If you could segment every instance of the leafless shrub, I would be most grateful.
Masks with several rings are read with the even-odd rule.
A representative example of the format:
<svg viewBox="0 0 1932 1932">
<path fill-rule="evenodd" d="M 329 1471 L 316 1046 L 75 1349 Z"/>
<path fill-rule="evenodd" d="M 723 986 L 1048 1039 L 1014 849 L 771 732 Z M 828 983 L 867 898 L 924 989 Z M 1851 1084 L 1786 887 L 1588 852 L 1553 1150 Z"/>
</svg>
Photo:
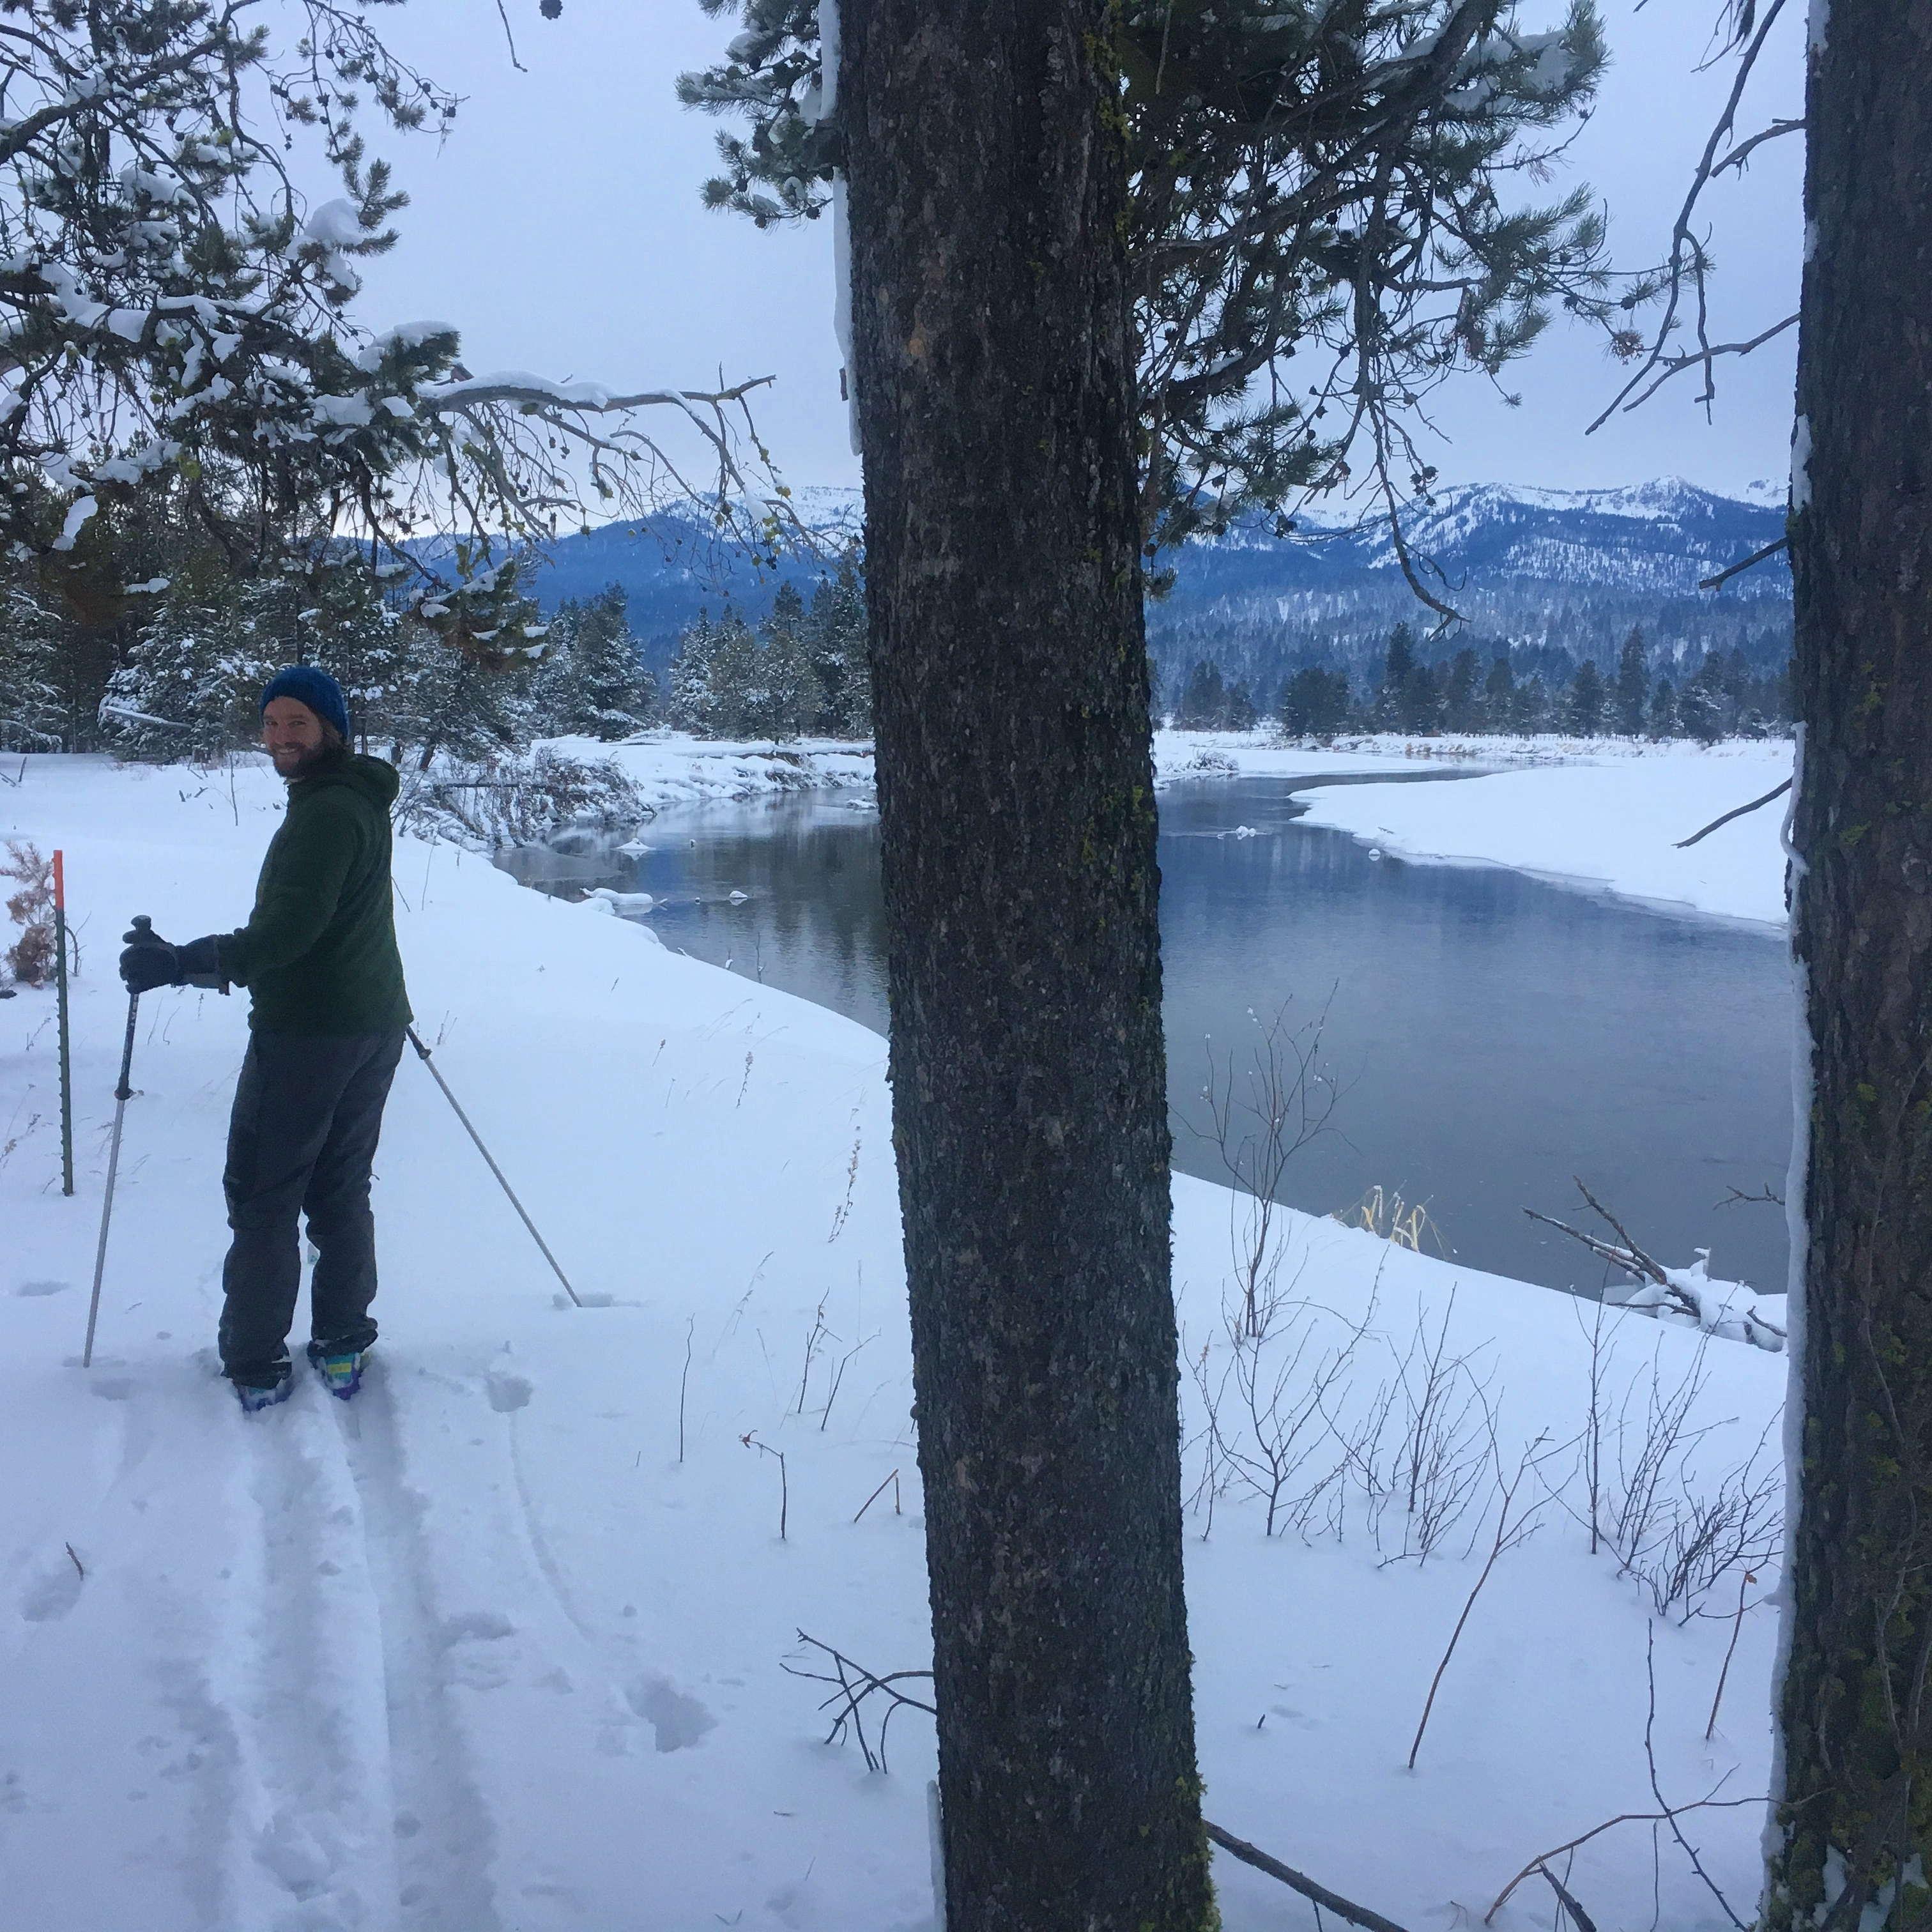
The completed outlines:
<svg viewBox="0 0 1932 1932">
<path fill-rule="evenodd" d="M 1688 1457 L 1716 1424 L 1692 1426 L 1690 1416 L 1708 1378 L 1705 1344 L 1701 1341 L 1676 1387 L 1666 1387 L 1660 1359 L 1654 1358 L 1643 1392 L 1643 1412 L 1634 1426 L 1630 1412 L 1642 1378 L 1627 1388 L 1616 1426 L 1617 1478 L 1613 1492 L 1605 1494 L 1604 1537 L 1628 1572 L 1650 1562 L 1670 1534 L 1671 1478 L 1682 1479 Z"/>
<path fill-rule="evenodd" d="M 1456 1298 L 1453 1288 L 1432 1336 L 1424 1312 L 1418 1310 L 1414 1333 L 1397 1363 L 1388 1418 L 1395 1430 L 1383 1464 L 1378 1454 L 1372 1460 L 1371 1525 L 1385 1563 L 1414 1558 L 1420 1564 L 1436 1552 L 1485 1487 L 1492 1457 L 1486 1378 L 1478 1376 L 1468 1354 L 1450 1354 L 1448 1340 Z M 1400 1537 L 1383 1527 L 1392 1509 L 1400 1519 Z"/>
<path fill-rule="evenodd" d="M 1364 1330 L 1352 1328 L 1340 1342 L 1316 1352 L 1306 1376 L 1300 1372 L 1315 1346 L 1317 1317 L 1304 1306 L 1292 1313 L 1274 1346 L 1248 1336 L 1239 1322 L 1232 1324 L 1230 1367 L 1245 1427 L 1223 1443 L 1227 1462 L 1265 1504 L 1264 1535 L 1292 1527 L 1304 1533 L 1322 1497 L 1344 1476 L 1346 1465 L 1338 1454 L 1312 1484 L 1295 1491 L 1293 1486 L 1332 1436 L 1324 1409 L 1325 1400 L 1347 1374 Z"/>
<path fill-rule="evenodd" d="M 1277 1300 L 1282 1246 L 1278 1235 L 1286 1213 L 1278 1198 L 1288 1168 L 1298 1152 L 1329 1130 L 1342 1091 L 1319 1064 L 1328 1007 L 1298 1028 L 1289 1026 L 1286 1004 L 1267 1022 L 1248 1012 L 1255 1033 L 1246 1067 L 1238 1076 L 1233 1048 L 1218 1062 L 1210 1040 L 1206 1077 L 1200 1094 L 1208 1124 L 1194 1130 L 1215 1147 L 1232 1183 L 1230 1239 L 1234 1276 L 1240 1295 L 1243 1321 L 1250 1336 L 1264 1336 Z"/>
<path fill-rule="evenodd" d="M 1571 1510 L 1587 1522 L 1593 1552 L 1606 1546 L 1617 1557 L 1619 1570 L 1645 1588 L 1655 1615 L 1685 1622 L 1700 1613 L 1711 1593 L 1736 1575 L 1756 1572 L 1774 1562 L 1782 1546 L 1784 1472 L 1769 1444 L 1774 1424 L 1768 1424 L 1747 1458 L 1707 1480 L 1697 1468 L 1699 1448 L 1735 1418 L 1694 1424 L 1693 1416 L 1709 1375 L 1702 1340 L 1679 1379 L 1670 1383 L 1658 1358 L 1626 1387 L 1613 1424 L 1608 1414 L 1608 1388 L 1614 1352 L 1604 1344 L 1605 1317 L 1600 1309 L 1592 1325 L 1589 1413 L 1581 1441 L 1585 1511 Z"/>
<path fill-rule="evenodd" d="M 1668 1502 L 1668 1531 L 1650 1558 L 1632 1567 L 1650 1595 L 1654 1613 L 1686 1622 L 1699 1613 L 1708 1594 L 1734 1574 L 1748 1579 L 1775 1559 L 1782 1548 L 1784 1472 L 1780 1464 L 1766 1454 L 1766 1439 L 1762 1437 L 1750 1460 L 1721 1476 L 1712 1487 L 1700 1491 L 1687 1479 Z"/>
</svg>

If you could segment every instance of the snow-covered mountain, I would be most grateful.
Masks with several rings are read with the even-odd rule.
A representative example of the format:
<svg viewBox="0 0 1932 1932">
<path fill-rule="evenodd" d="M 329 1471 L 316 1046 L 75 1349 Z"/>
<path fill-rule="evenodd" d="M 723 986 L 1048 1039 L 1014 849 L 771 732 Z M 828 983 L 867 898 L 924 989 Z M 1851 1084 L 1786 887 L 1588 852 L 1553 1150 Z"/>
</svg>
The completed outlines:
<svg viewBox="0 0 1932 1932">
<path fill-rule="evenodd" d="M 1438 593 L 1469 620 L 1450 644 L 1549 646 L 1607 662 L 1634 624 L 1668 656 L 1737 646 L 1769 666 L 1788 650 L 1790 574 L 1781 557 L 1736 578 L 1718 593 L 1700 590 L 1700 580 L 1742 560 L 1782 533 L 1784 486 L 1766 482 L 1729 496 L 1666 478 L 1615 489 L 1568 490 L 1488 484 L 1448 487 L 1404 517 L 1409 547 Z M 1163 679 L 1204 656 L 1269 689 L 1299 663 L 1318 661 L 1359 668 L 1401 618 L 1433 622 L 1403 582 L 1385 522 L 1346 506 L 1304 517 L 1294 536 L 1277 539 L 1264 518 L 1252 518 L 1221 538 L 1190 542 L 1177 557 L 1174 588 L 1149 609 L 1150 647 Z M 667 659 L 677 632 L 703 607 L 732 602 L 755 619 L 786 578 L 808 589 L 816 567 L 793 560 L 762 574 L 710 545 L 698 524 L 670 518 L 648 534 L 628 524 L 560 540 L 536 588 L 546 605 L 620 582 L 629 594 L 633 625 L 654 662 Z M 794 496 L 802 520 L 836 547 L 859 531 L 858 492 L 807 485 Z"/>
</svg>

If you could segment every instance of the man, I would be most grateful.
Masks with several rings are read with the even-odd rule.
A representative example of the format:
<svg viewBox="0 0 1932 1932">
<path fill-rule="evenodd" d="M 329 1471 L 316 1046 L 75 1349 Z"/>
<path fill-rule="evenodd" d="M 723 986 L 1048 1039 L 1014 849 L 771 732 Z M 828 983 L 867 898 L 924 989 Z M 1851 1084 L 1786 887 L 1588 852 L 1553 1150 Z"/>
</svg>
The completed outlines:
<svg viewBox="0 0 1932 1932">
<path fill-rule="evenodd" d="M 352 1396 L 377 1328 L 368 1313 L 377 1286 L 369 1184 L 384 1105 L 411 1018 L 392 917 L 390 808 L 399 787 L 393 766 L 350 751 L 347 713 L 340 687 L 325 672 L 304 664 L 280 671 L 262 698 L 262 740 L 288 790 L 287 814 L 267 849 L 252 914 L 244 927 L 174 947 L 151 932 L 130 932 L 119 967 L 130 993 L 169 984 L 250 989 L 251 1034 L 233 1106 L 223 1183 L 233 1239 L 225 1262 L 219 1342 L 223 1371 L 249 1412 L 283 1401 L 292 1385 L 287 1342 L 300 1283 L 298 1216 L 304 1214 L 317 1257 L 312 1274 L 310 1359 L 337 1396 Z"/>
</svg>

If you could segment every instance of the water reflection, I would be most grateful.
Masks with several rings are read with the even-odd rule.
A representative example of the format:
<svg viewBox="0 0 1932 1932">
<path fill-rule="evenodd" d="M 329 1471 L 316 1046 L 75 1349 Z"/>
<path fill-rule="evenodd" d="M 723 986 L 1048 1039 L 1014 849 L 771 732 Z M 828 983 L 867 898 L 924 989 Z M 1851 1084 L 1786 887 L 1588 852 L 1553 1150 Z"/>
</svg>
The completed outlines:
<svg viewBox="0 0 1932 1932">
<path fill-rule="evenodd" d="M 1256 1026 L 1286 1006 L 1291 1026 L 1327 1010 L 1322 1062 L 1346 1090 L 1331 1132 L 1298 1154 L 1281 1191 L 1294 1205 L 1325 1212 L 1356 1202 L 1375 1184 L 1424 1202 L 1459 1258 L 1551 1285 L 1596 1288 L 1603 1273 L 1580 1249 L 1524 1219 L 1524 1205 L 1572 1217 L 1580 1174 L 1652 1250 L 1674 1262 L 1708 1244 L 1716 1271 L 1776 1287 L 1784 1282 L 1784 1226 L 1775 1208 L 1715 1204 L 1782 1176 L 1789 1148 L 1791 984 L 1780 937 L 1598 899 L 1500 869 L 1412 864 L 1375 854 L 1344 834 L 1297 825 L 1288 780 L 1190 782 L 1162 794 L 1161 850 L 1166 1018 L 1177 1164 L 1186 1172 L 1223 1178 L 1199 1096 L 1208 1041 L 1244 1068 Z M 639 836 L 651 850 L 624 854 L 606 842 L 508 853 L 501 862 L 524 882 L 574 895 L 596 885 L 656 896 L 649 921 L 668 945 L 827 1005 L 883 1033 L 887 1022 L 875 818 L 823 794 L 760 805 L 698 808 L 664 814 Z"/>
</svg>

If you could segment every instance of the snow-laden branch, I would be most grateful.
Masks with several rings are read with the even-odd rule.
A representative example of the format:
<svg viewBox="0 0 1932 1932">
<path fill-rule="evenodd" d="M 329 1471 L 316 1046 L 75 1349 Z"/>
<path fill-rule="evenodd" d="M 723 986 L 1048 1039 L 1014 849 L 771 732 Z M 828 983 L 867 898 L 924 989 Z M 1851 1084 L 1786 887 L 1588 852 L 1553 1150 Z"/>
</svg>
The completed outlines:
<svg viewBox="0 0 1932 1932">
<path fill-rule="evenodd" d="M 99 0 L 88 7 L 35 8 L 0 40 L 0 536 L 28 555 L 86 548 L 89 519 L 137 491 L 164 489 L 242 565 L 260 566 L 263 547 L 352 535 L 423 571 L 424 535 L 471 539 L 442 548 L 460 578 L 502 546 L 542 540 L 566 524 L 650 514 L 672 500 L 698 500 L 727 538 L 766 551 L 792 518 L 750 419 L 747 399 L 770 378 L 704 389 L 561 380 L 516 370 L 476 378 L 462 367 L 453 325 L 421 322 L 372 335 L 350 314 L 362 262 L 394 244 L 391 218 L 404 204 L 384 162 L 368 160 L 354 120 L 361 102 L 399 130 L 448 123 L 457 101 L 389 53 L 357 5 L 294 0 L 285 38 L 253 22 L 256 0 L 156 8 L 139 0 Z M 311 205 L 296 182 L 297 138 L 319 147 L 341 191 Z"/>
<path fill-rule="evenodd" d="M 1745 1342 L 1769 1352 L 1780 1352 L 1785 1346 L 1786 1328 L 1766 1317 L 1756 1306 L 1760 1294 L 1745 1284 L 1713 1280 L 1708 1274 L 1708 1249 L 1696 1249 L 1695 1261 L 1688 1268 L 1666 1268 L 1640 1246 L 1579 1178 L 1576 1184 L 1589 1207 L 1612 1228 L 1618 1240 L 1608 1241 L 1526 1207 L 1528 1217 L 1562 1232 L 1616 1268 L 1636 1285 L 1630 1288 L 1606 1287 L 1604 1299 L 1607 1305 L 1638 1310 L 1662 1320 L 1692 1326 L 1716 1338 Z"/>
</svg>

